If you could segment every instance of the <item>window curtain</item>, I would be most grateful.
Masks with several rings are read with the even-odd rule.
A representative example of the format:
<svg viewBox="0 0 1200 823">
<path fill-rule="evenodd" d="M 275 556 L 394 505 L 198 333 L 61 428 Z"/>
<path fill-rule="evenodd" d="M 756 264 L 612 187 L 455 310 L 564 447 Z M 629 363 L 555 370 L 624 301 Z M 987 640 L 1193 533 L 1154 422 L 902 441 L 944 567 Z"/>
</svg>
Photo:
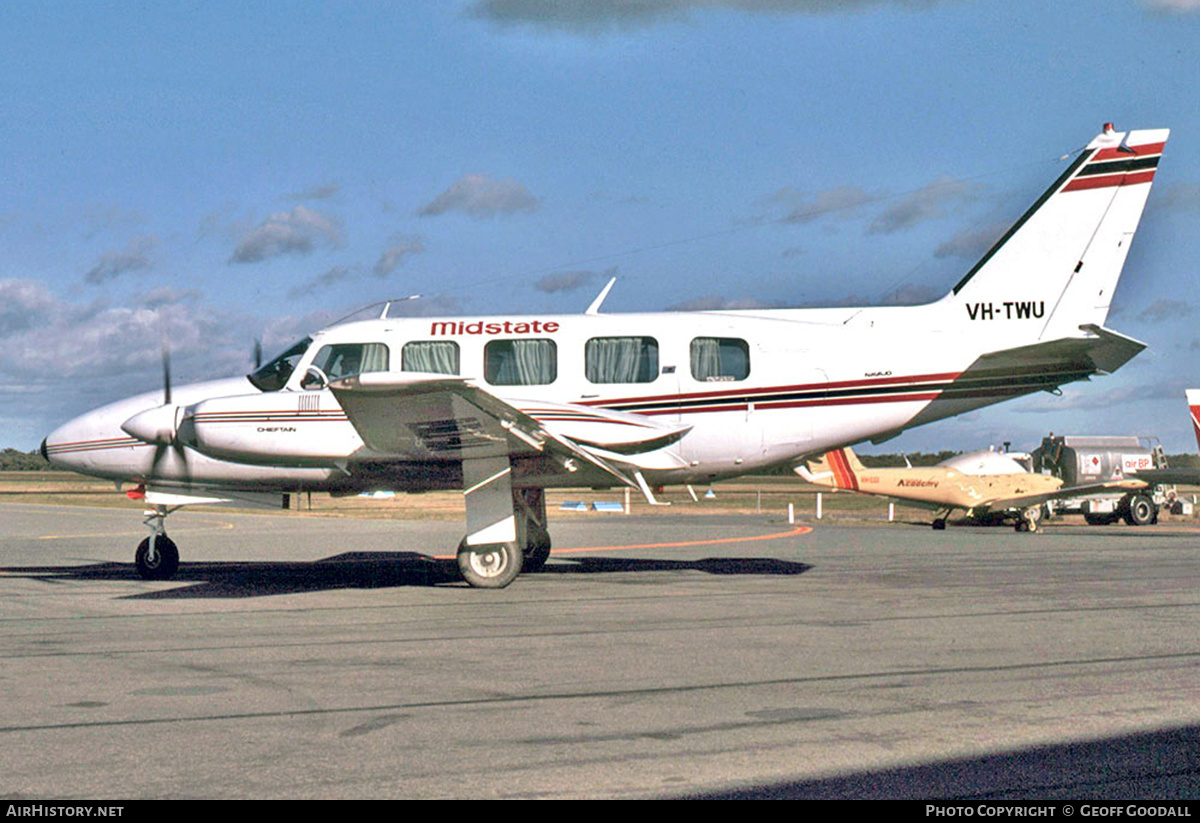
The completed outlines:
<svg viewBox="0 0 1200 823">
<path fill-rule="evenodd" d="M 495 385 L 539 385 L 553 383 L 557 376 L 556 346 L 553 340 L 536 339 L 532 340 L 513 340 L 493 341 L 486 345 L 486 353 L 488 381 Z"/>
<path fill-rule="evenodd" d="M 360 368 L 360 373 L 387 371 L 389 366 L 389 354 L 387 346 L 381 343 L 370 343 L 364 344 Z"/>
<path fill-rule="evenodd" d="M 594 383 L 621 383 L 652 382 L 657 375 L 657 343 L 652 338 L 632 337 L 594 338 L 588 341 L 585 348 L 585 371 L 587 379 Z"/>
<path fill-rule="evenodd" d="M 455 375 L 460 374 L 459 347 L 457 343 L 450 341 L 424 341 L 407 343 L 402 350 L 402 370 Z"/>
<path fill-rule="evenodd" d="M 721 377 L 721 353 L 720 340 L 715 338 L 697 338 L 692 341 L 690 351 L 691 371 L 694 378 L 699 381 L 704 381 Z"/>
</svg>

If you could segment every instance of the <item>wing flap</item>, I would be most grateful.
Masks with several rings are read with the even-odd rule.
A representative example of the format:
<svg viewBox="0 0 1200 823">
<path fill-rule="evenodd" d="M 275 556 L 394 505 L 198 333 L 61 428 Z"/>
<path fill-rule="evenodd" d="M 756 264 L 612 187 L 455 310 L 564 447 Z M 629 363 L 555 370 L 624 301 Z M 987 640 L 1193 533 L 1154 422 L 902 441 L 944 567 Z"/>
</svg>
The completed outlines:
<svg viewBox="0 0 1200 823">
<path fill-rule="evenodd" d="M 553 431 L 526 412 L 462 378 L 414 373 L 369 373 L 332 382 L 330 388 L 365 444 L 380 456 L 422 460 L 460 460 L 547 455 L 569 473 L 585 469 L 605 482 L 615 481 L 637 488 L 635 479 L 566 437 Z"/>
</svg>

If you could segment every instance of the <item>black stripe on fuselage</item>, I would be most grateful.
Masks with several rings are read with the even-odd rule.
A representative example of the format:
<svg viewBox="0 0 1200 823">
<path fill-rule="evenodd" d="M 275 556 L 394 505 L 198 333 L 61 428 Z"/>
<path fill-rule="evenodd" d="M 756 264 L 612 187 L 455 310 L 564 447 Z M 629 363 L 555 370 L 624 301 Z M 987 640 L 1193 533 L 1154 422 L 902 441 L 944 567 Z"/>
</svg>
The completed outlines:
<svg viewBox="0 0 1200 823">
<path fill-rule="evenodd" d="M 757 408 L 782 403 L 825 403 L 833 405 L 871 399 L 881 402 L 916 394 L 935 394 L 940 399 L 955 399 L 1015 395 L 1049 389 L 1084 378 L 1092 373 L 1092 369 L 1085 366 L 1064 366 L 1048 369 L 1044 366 L 1032 366 L 1021 370 L 990 370 L 951 379 L 877 386 L 864 386 L 832 389 L 812 388 L 801 391 L 783 391 L 776 393 L 734 394 L 713 398 L 678 399 L 660 398 L 632 403 L 619 403 L 605 406 L 610 409 L 643 414 L 673 412 L 685 413 L 695 408 L 714 411 L 739 409 L 754 404 Z"/>
</svg>

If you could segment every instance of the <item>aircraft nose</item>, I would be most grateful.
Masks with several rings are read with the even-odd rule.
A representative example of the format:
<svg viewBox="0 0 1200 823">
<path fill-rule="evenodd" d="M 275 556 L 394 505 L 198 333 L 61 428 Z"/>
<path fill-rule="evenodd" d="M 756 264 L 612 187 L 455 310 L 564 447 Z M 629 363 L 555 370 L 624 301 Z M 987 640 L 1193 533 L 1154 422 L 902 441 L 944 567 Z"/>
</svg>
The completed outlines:
<svg viewBox="0 0 1200 823">
<path fill-rule="evenodd" d="M 44 438 L 40 447 L 40 452 L 53 467 L 79 472 L 85 467 L 91 453 L 87 447 L 93 437 L 77 418 L 64 424 L 50 433 Z"/>
</svg>

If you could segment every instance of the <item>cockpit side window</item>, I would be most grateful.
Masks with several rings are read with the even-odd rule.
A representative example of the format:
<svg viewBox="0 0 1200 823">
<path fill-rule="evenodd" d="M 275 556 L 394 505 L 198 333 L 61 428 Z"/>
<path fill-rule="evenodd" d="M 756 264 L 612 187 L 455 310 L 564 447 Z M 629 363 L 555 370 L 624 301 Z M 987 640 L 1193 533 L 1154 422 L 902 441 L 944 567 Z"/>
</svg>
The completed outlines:
<svg viewBox="0 0 1200 823">
<path fill-rule="evenodd" d="M 280 390 L 286 385 L 297 364 L 308 349 L 312 342 L 311 338 L 306 337 L 269 362 L 264 365 L 248 376 L 252 384 L 261 391 L 267 392 Z"/>
<path fill-rule="evenodd" d="M 311 365 L 320 369 L 329 381 L 362 373 L 387 371 L 389 367 L 389 351 L 387 345 L 380 343 L 349 343 L 323 346 L 318 352 Z"/>
</svg>

